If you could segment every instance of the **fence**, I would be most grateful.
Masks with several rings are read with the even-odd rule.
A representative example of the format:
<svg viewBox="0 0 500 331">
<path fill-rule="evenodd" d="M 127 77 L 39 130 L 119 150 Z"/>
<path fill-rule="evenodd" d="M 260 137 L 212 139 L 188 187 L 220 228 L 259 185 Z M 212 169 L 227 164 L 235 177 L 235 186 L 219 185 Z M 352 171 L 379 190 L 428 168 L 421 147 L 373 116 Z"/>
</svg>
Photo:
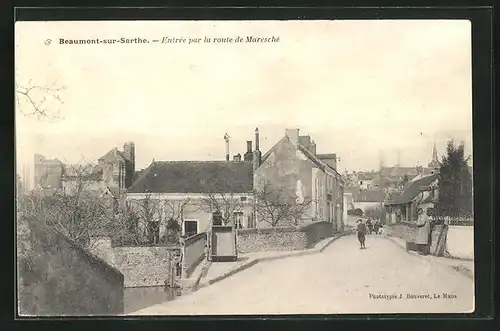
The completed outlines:
<svg viewBox="0 0 500 331">
<path fill-rule="evenodd" d="M 444 223 L 451 226 L 473 226 L 474 224 L 474 218 L 472 217 L 464 218 L 466 217 L 462 217 L 460 218 L 446 218 L 444 219 Z"/>
</svg>

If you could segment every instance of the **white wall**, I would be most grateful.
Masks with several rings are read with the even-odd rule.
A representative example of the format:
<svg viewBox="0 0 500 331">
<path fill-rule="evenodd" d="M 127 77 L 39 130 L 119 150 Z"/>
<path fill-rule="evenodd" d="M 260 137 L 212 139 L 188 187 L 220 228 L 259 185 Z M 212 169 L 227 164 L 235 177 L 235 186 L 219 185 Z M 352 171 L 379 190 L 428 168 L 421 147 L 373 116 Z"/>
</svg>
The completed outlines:
<svg viewBox="0 0 500 331">
<path fill-rule="evenodd" d="M 474 231 L 473 226 L 449 226 L 447 236 L 446 245 L 446 249 L 449 254 L 453 257 L 465 259 L 473 260 L 474 256 Z"/>
<path fill-rule="evenodd" d="M 367 208 L 380 207 L 380 202 L 354 202 L 354 206 L 356 210 L 358 208 L 363 210 L 364 213 Z"/>
</svg>

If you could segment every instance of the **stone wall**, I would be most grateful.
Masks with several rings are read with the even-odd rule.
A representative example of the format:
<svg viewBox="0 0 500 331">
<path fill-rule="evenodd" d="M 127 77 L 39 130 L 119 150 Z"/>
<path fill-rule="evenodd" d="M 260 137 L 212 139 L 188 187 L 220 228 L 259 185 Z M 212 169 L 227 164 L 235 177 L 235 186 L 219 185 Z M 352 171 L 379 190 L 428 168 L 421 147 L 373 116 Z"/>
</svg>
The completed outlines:
<svg viewBox="0 0 500 331">
<path fill-rule="evenodd" d="M 324 239 L 333 235 L 334 230 L 332 224 L 327 222 L 311 222 L 311 223 L 303 225 L 299 228 L 299 231 L 304 231 L 307 235 L 307 248 L 311 248 L 315 244 Z"/>
<path fill-rule="evenodd" d="M 81 247 L 63 235 L 37 222 L 30 222 L 29 230 L 29 243 L 18 257 L 18 282 L 18 310 L 20 315 L 52 316 L 79 315 L 110 315 L 123 313 L 124 301 L 124 276 L 119 271 Z"/>
<path fill-rule="evenodd" d="M 417 229 L 416 224 L 412 223 L 398 223 L 398 224 L 386 226 L 385 231 L 385 232 L 388 236 L 395 237 L 402 239 L 406 241 L 413 241 L 415 238 L 417 231 Z"/>
<path fill-rule="evenodd" d="M 124 287 L 131 287 L 156 286 L 164 286 L 166 280 L 170 279 L 174 270 L 171 262 L 174 251 L 180 249 L 176 247 L 155 246 L 151 247 L 112 247 L 110 239 L 104 237 L 99 239 L 93 250 L 94 253 L 123 273 L 124 277 Z"/>
<path fill-rule="evenodd" d="M 307 234 L 298 230 L 296 227 L 276 227 L 274 228 L 250 229 L 239 229 L 237 235 L 237 245 L 238 253 L 245 253 L 261 251 L 276 251 L 299 250 L 305 249 L 307 245 Z"/>
<path fill-rule="evenodd" d="M 298 227 L 282 227 L 255 229 L 242 229 L 238 230 L 237 244 L 239 253 L 245 253 L 261 251 L 278 251 L 303 250 L 311 247 L 322 239 L 332 236 L 333 232 L 331 224 L 324 222 L 314 222 Z"/>
<path fill-rule="evenodd" d="M 207 234 L 204 232 L 192 236 L 184 240 L 183 247 L 183 278 L 189 278 L 192 273 L 202 260 L 205 258 L 206 254 Z"/>
</svg>

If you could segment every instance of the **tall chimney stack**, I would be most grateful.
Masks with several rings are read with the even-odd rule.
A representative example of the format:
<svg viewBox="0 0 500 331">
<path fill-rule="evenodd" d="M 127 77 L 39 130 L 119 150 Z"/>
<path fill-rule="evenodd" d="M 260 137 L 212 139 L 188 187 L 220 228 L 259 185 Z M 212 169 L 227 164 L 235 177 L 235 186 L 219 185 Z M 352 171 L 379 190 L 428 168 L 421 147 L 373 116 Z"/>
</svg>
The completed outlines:
<svg viewBox="0 0 500 331">
<path fill-rule="evenodd" d="M 229 138 L 230 138 L 228 134 L 226 132 L 224 136 L 224 137 L 226 148 L 226 161 L 229 161 Z"/>
<path fill-rule="evenodd" d="M 259 130 L 257 127 L 255 130 L 255 149 L 253 153 L 253 170 L 255 171 L 260 167 L 261 161 L 261 153 L 259 149 Z"/>
<path fill-rule="evenodd" d="M 255 150 L 258 151 L 259 151 L 259 130 L 257 127 L 255 130 Z"/>
<path fill-rule="evenodd" d="M 247 150 L 245 154 L 244 155 L 244 161 L 252 161 L 253 159 L 252 145 L 252 141 L 247 141 Z"/>
</svg>

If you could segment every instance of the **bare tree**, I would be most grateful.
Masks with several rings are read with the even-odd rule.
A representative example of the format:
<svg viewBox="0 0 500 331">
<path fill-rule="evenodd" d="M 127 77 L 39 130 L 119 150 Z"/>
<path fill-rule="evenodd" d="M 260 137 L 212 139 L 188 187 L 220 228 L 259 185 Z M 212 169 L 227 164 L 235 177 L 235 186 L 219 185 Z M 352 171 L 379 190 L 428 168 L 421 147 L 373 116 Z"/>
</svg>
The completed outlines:
<svg viewBox="0 0 500 331">
<path fill-rule="evenodd" d="M 234 220 L 234 216 L 235 212 L 241 211 L 244 205 L 242 201 L 240 196 L 232 192 L 224 192 L 222 190 L 218 192 L 207 192 L 206 197 L 201 199 L 200 203 L 200 207 L 206 212 L 211 213 L 218 211 L 222 217 L 222 221 L 224 225 L 232 224 Z"/>
<path fill-rule="evenodd" d="M 22 86 L 16 83 L 15 92 L 17 107 L 21 114 L 27 116 L 33 116 L 40 120 L 58 120 L 62 118 L 61 113 L 58 107 L 64 104 L 60 96 L 61 91 L 65 89 L 65 87 L 57 87 L 57 81 L 54 82 L 45 86 L 32 84 L 31 79 L 26 86 Z"/>
<path fill-rule="evenodd" d="M 108 235 L 113 236 L 118 235 L 123 229 L 115 207 L 115 197 L 105 197 L 97 191 L 87 188 L 88 184 L 96 174 L 82 165 L 81 169 L 76 169 L 72 172 L 70 180 L 72 184 L 61 189 L 35 191 L 28 195 L 23 196 L 22 215 L 38 222 L 42 222 L 85 247 L 90 248 L 96 243 L 96 237 L 100 235 Z"/>
<path fill-rule="evenodd" d="M 268 183 L 264 183 L 261 188 L 255 191 L 254 196 L 255 196 L 256 212 L 258 219 L 267 223 L 272 227 L 287 225 L 298 225 L 310 209 L 313 201 L 312 199 L 308 198 L 299 199 L 288 190 L 281 186 L 275 187 L 272 186 Z"/>
<path fill-rule="evenodd" d="M 156 199 L 152 193 L 147 193 L 143 199 L 135 200 L 131 201 L 130 206 L 137 218 L 138 228 L 146 229 L 144 230 L 150 244 L 157 244 L 161 242 L 175 244 L 179 242 L 179 233 L 183 227 L 184 217 L 184 211 L 190 200 L 189 198 L 178 200 L 170 200 Z M 164 227 L 167 233 L 164 239 L 160 236 L 160 227 Z"/>
<path fill-rule="evenodd" d="M 120 190 L 109 186 L 103 179 L 103 169 L 97 164 L 85 160 L 78 165 L 63 165 L 62 182 L 62 188 L 49 189 L 41 187 L 30 194 L 22 196 L 21 215 L 46 224 L 57 231 L 62 233 L 87 248 L 93 248 L 99 236 L 106 236 L 114 240 L 140 241 L 140 237 L 136 235 L 137 224 L 137 216 L 134 210 L 125 202 L 125 198 Z"/>
<path fill-rule="evenodd" d="M 234 213 L 242 210 L 244 203 L 241 198 L 241 194 L 235 193 L 229 176 L 219 173 L 222 169 L 213 174 L 206 184 L 205 196 L 200 201 L 200 208 L 207 213 L 219 212 L 222 217 L 222 223 L 225 225 L 231 224 L 234 220 Z"/>
<path fill-rule="evenodd" d="M 167 212 L 166 218 L 167 222 L 166 226 L 167 234 L 167 239 L 170 233 L 173 237 L 173 238 L 177 238 L 175 242 L 177 242 L 179 233 L 184 227 L 184 213 L 186 206 L 191 202 L 190 198 L 186 198 L 179 200 L 165 200 L 166 214 Z"/>
</svg>

